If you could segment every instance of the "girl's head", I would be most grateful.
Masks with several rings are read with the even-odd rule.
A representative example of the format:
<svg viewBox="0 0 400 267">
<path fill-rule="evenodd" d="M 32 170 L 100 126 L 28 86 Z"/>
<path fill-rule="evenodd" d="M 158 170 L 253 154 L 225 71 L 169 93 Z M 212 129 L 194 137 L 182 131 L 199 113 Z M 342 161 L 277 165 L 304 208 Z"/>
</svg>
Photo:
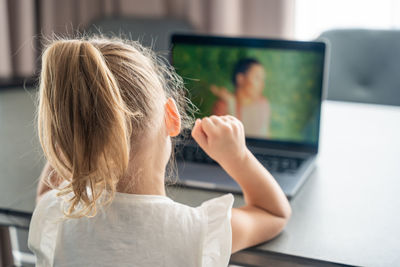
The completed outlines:
<svg viewBox="0 0 400 267">
<path fill-rule="evenodd" d="M 263 66 L 258 60 L 250 58 L 246 58 L 239 61 L 234 68 L 232 80 L 234 84 L 236 91 L 241 90 L 249 96 L 253 98 L 257 98 L 257 97 L 261 96 L 264 89 L 265 81 L 265 71 Z"/>
<path fill-rule="evenodd" d="M 59 195 L 70 197 L 66 216 L 90 216 L 96 214 L 96 202 L 103 194 L 107 195 L 106 200 L 111 202 L 119 180 L 126 175 L 127 169 L 150 145 L 158 147 L 158 151 L 163 154 L 161 164 L 165 167 L 171 154 L 170 136 L 177 136 L 181 126 L 186 127 L 190 125 L 192 119 L 184 113 L 187 100 L 184 96 L 184 88 L 181 80 L 164 60 L 158 58 L 148 49 L 142 47 L 136 42 L 123 41 L 118 39 L 88 38 L 85 39 L 61 40 L 52 42 L 45 50 L 42 59 L 38 115 L 38 126 L 40 141 L 46 157 L 58 176 L 62 177 L 67 182 L 62 184 Z"/>
</svg>

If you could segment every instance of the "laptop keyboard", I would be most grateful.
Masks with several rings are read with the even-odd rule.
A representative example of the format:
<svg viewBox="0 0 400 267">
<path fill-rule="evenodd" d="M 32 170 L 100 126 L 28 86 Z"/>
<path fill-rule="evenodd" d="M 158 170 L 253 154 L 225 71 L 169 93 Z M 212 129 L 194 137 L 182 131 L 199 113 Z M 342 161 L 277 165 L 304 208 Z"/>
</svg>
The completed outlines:
<svg viewBox="0 0 400 267">
<path fill-rule="evenodd" d="M 274 172 L 296 172 L 298 168 L 299 168 L 303 161 L 303 159 L 290 157 L 277 156 L 262 154 L 254 154 L 255 156 L 269 171 Z"/>
<path fill-rule="evenodd" d="M 304 159 L 299 158 L 287 157 L 271 155 L 261 154 L 253 154 L 269 171 L 274 172 L 288 172 L 292 173 L 297 171 Z M 197 147 L 188 146 L 184 146 L 176 153 L 177 159 L 201 163 L 210 164 L 218 164 L 214 160 L 209 157 L 201 148 Z"/>
<path fill-rule="evenodd" d="M 197 147 L 188 146 L 184 146 L 181 152 L 177 154 L 177 158 L 183 160 L 183 159 L 189 161 L 202 163 L 213 164 L 218 164 L 214 160 L 207 155 L 201 148 Z"/>
</svg>

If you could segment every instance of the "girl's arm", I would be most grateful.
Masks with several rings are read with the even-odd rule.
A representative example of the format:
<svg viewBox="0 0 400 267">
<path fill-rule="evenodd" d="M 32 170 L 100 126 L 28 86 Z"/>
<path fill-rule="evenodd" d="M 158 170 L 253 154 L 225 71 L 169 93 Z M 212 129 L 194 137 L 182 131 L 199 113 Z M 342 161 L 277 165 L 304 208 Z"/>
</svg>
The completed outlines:
<svg viewBox="0 0 400 267">
<path fill-rule="evenodd" d="M 207 154 L 220 164 L 229 175 L 241 186 L 243 193 L 246 205 L 242 207 L 232 209 L 232 217 L 231 221 L 232 229 L 232 253 L 237 251 L 266 241 L 276 236 L 282 231 L 288 220 L 291 214 L 291 208 L 289 202 L 277 183 L 272 176 L 257 160 L 247 148 L 245 144 L 244 130 L 241 122 L 232 116 L 211 116 L 201 120 L 197 120 L 192 132 L 193 137 Z"/>
</svg>

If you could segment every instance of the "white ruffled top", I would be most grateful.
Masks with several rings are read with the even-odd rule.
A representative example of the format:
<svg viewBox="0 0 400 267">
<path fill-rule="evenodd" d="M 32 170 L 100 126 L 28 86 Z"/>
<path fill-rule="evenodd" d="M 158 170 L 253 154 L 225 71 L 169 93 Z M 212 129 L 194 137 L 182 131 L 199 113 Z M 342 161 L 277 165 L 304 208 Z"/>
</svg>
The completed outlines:
<svg viewBox="0 0 400 267">
<path fill-rule="evenodd" d="M 227 266 L 231 255 L 232 236 L 230 219 L 233 200 L 233 196 L 229 194 L 204 202 L 201 206 L 194 208 L 178 203 L 165 196 L 147 195 L 139 195 L 116 193 L 115 199 L 109 206 L 100 208 L 96 216 L 92 218 L 68 219 L 63 219 L 62 202 L 54 190 L 44 195 L 36 207 L 31 222 L 29 234 L 29 246 L 36 256 L 38 266 L 175 266 Z"/>
</svg>

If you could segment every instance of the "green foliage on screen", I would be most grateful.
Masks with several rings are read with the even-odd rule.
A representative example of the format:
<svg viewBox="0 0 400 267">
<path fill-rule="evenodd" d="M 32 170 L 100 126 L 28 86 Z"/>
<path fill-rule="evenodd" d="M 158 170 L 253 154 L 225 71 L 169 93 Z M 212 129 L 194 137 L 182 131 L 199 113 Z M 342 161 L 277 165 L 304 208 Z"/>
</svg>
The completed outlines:
<svg viewBox="0 0 400 267">
<path fill-rule="evenodd" d="M 309 51 L 303 51 L 234 47 L 181 45 L 174 46 L 173 63 L 177 73 L 183 77 L 186 86 L 189 90 L 191 100 L 201 111 L 197 117 L 208 116 L 212 114 L 212 107 L 217 99 L 210 91 L 210 85 L 222 86 L 233 92 L 234 88 L 232 77 L 234 66 L 241 58 L 254 58 L 261 62 L 266 71 L 265 86 L 263 93 L 268 100 L 271 108 L 270 139 L 275 140 L 313 143 L 317 141 L 319 114 L 320 91 L 323 59 L 322 55 Z"/>
</svg>

